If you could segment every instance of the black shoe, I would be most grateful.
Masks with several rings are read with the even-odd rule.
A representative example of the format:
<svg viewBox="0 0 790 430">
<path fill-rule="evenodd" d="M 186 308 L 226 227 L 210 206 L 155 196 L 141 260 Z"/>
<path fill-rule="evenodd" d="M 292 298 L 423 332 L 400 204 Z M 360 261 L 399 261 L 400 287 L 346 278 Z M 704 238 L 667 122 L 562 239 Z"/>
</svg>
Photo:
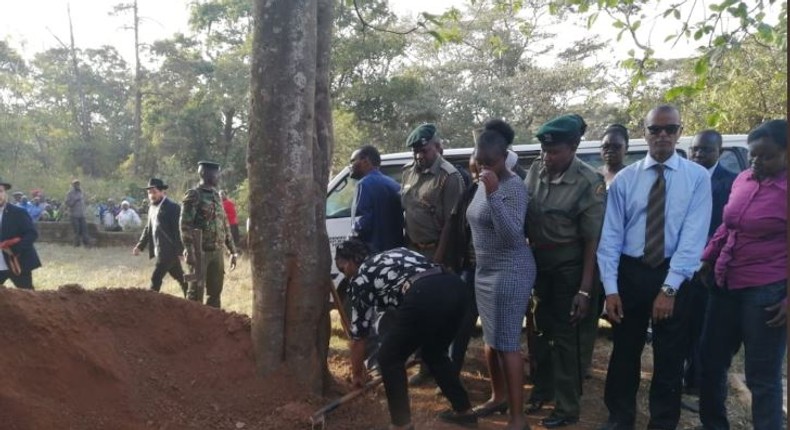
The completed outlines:
<svg viewBox="0 0 790 430">
<path fill-rule="evenodd" d="M 439 420 L 449 423 L 467 427 L 472 427 L 477 426 L 478 416 L 472 411 L 465 413 L 459 413 L 452 410 L 446 410 L 438 415 Z"/>
<path fill-rule="evenodd" d="M 503 414 L 507 413 L 508 408 L 508 404 L 506 401 L 501 403 L 487 406 L 478 406 L 472 409 L 473 414 L 478 418 L 484 418 L 492 415 L 495 413 Z"/>
<path fill-rule="evenodd" d="M 542 420 L 541 425 L 546 428 L 556 428 L 563 427 L 574 424 L 578 422 L 578 418 L 569 418 L 557 416 L 553 414 L 548 417 Z"/>
<path fill-rule="evenodd" d="M 525 412 L 526 415 L 529 415 L 534 414 L 542 410 L 545 403 L 544 401 L 540 400 L 529 400 L 529 405 Z"/>
</svg>

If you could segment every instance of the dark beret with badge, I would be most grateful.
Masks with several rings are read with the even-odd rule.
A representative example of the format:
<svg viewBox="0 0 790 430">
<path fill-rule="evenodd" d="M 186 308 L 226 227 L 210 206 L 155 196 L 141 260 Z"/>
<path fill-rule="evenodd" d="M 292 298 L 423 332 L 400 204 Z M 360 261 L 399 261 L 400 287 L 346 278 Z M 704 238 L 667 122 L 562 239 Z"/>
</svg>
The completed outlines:
<svg viewBox="0 0 790 430">
<path fill-rule="evenodd" d="M 536 134 L 536 136 L 541 143 L 545 145 L 550 145 L 562 143 L 577 143 L 584 134 L 588 126 L 580 115 L 574 114 L 567 114 L 556 117 L 541 125 Z"/>
<path fill-rule="evenodd" d="M 198 162 L 198 166 L 201 167 L 206 170 L 219 170 L 220 168 L 220 164 L 212 161 L 208 161 L 204 160 Z"/>
<path fill-rule="evenodd" d="M 409 135 L 406 141 L 406 146 L 414 149 L 418 149 L 425 145 L 435 138 L 437 135 L 436 125 L 431 123 L 424 123 L 414 129 Z"/>
</svg>

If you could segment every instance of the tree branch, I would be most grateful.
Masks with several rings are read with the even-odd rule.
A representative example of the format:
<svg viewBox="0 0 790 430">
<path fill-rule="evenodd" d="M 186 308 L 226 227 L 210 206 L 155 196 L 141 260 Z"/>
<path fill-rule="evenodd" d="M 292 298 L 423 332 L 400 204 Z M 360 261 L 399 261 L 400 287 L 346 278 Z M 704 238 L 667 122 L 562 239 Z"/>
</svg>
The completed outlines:
<svg viewBox="0 0 790 430">
<path fill-rule="evenodd" d="M 402 31 L 392 30 L 375 26 L 366 21 L 362 15 L 358 4 L 358 0 L 354 0 L 353 2 L 356 15 L 363 26 L 363 27 L 370 28 L 376 31 L 394 34 L 401 35 L 407 35 L 412 33 L 418 30 L 422 26 L 424 26 L 424 22 L 418 22 L 418 25 L 411 29 L 407 31 Z"/>
</svg>

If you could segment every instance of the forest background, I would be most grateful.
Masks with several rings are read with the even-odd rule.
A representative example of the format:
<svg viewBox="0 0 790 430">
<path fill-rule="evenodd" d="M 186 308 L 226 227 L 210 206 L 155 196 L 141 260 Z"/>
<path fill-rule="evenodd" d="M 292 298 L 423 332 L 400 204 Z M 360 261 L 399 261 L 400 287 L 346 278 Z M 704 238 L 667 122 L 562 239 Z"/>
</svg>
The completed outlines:
<svg viewBox="0 0 790 430">
<path fill-rule="evenodd" d="M 595 140 L 609 123 L 625 124 L 635 137 L 641 137 L 641 120 L 650 106 L 667 101 L 682 107 L 686 135 L 712 127 L 723 133 L 745 133 L 766 119 L 787 117 L 787 2 L 751 2 L 726 1 L 703 7 L 702 19 L 693 21 L 681 2 L 650 8 L 644 2 L 612 2 L 604 11 L 611 28 L 610 39 L 584 32 L 584 24 L 573 38 L 556 33 L 557 24 L 574 19 L 592 26 L 601 13 L 587 11 L 592 2 L 535 0 L 466 0 L 440 14 L 396 15 L 383 0 L 336 1 L 332 46 L 331 89 L 335 138 L 332 172 L 342 169 L 354 148 L 371 142 L 383 152 L 404 151 L 403 142 L 410 129 L 423 121 L 437 122 L 448 147 L 471 146 L 471 131 L 489 117 L 505 117 L 517 129 L 517 143 L 531 143 L 534 130 L 548 118 L 571 111 L 582 115 L 590 125 L 586 138 Z M 140 43 L 140 34 L 146 32 L 145 13 L 135 2 L 101 6 L 127 24 L 129 43 L 134 43 L 134 61 L 129 61 L 113 46 L 82 48 L 72 34 L 50 34 L 58 45 L 35 53 L 7 39 L 0 41 L 0 153 L 3 161 L 0 175 L 23 191 L 40 189 L 53 198 L 62 198 L 72 178 L 80 177 L 87 194 L 97 201 L 118 196 L 145 197 L 140 187 L 152 176 L 165 178 L 176 197 L 196 181 L 196 161 L 209 158 L 223 165 L 223 186 L 238 203 L 242 216 L 247 213 L 247 166 L 252 7 L 248 0 L 202 0 L 189 3 L 189 30 L 151 43 Z M 682 39 L 697 42 L 700 48 L 684 58 L 661 57 L 651 37 L 656 27 L 674 29 L 660 41 L 665 46 Z M 634 48 L 625 53 L 613 53 L 622 38 L 630 39 Z M 741 21 L 731 33 L 720 29 L 725 18 Z M 64 9 L 63 20 L 72 20 Z"/>
</svg>

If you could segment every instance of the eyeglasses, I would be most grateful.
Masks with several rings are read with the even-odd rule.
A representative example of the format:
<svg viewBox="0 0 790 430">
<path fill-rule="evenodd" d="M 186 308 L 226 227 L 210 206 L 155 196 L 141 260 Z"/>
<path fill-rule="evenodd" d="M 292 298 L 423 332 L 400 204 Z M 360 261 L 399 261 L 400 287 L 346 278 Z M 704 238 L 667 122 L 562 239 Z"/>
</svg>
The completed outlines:
<svg viewBox="0 0 790 430">
<path fill-rule="evenodd" d="M 671 124 L 663 126 L 652 125 L 646 127 L 650 135 L 659 135 L 663 131 L 670 135 L 674 135 L 678 133 L 682 126 L 678 124 Z"/>
</svg>

